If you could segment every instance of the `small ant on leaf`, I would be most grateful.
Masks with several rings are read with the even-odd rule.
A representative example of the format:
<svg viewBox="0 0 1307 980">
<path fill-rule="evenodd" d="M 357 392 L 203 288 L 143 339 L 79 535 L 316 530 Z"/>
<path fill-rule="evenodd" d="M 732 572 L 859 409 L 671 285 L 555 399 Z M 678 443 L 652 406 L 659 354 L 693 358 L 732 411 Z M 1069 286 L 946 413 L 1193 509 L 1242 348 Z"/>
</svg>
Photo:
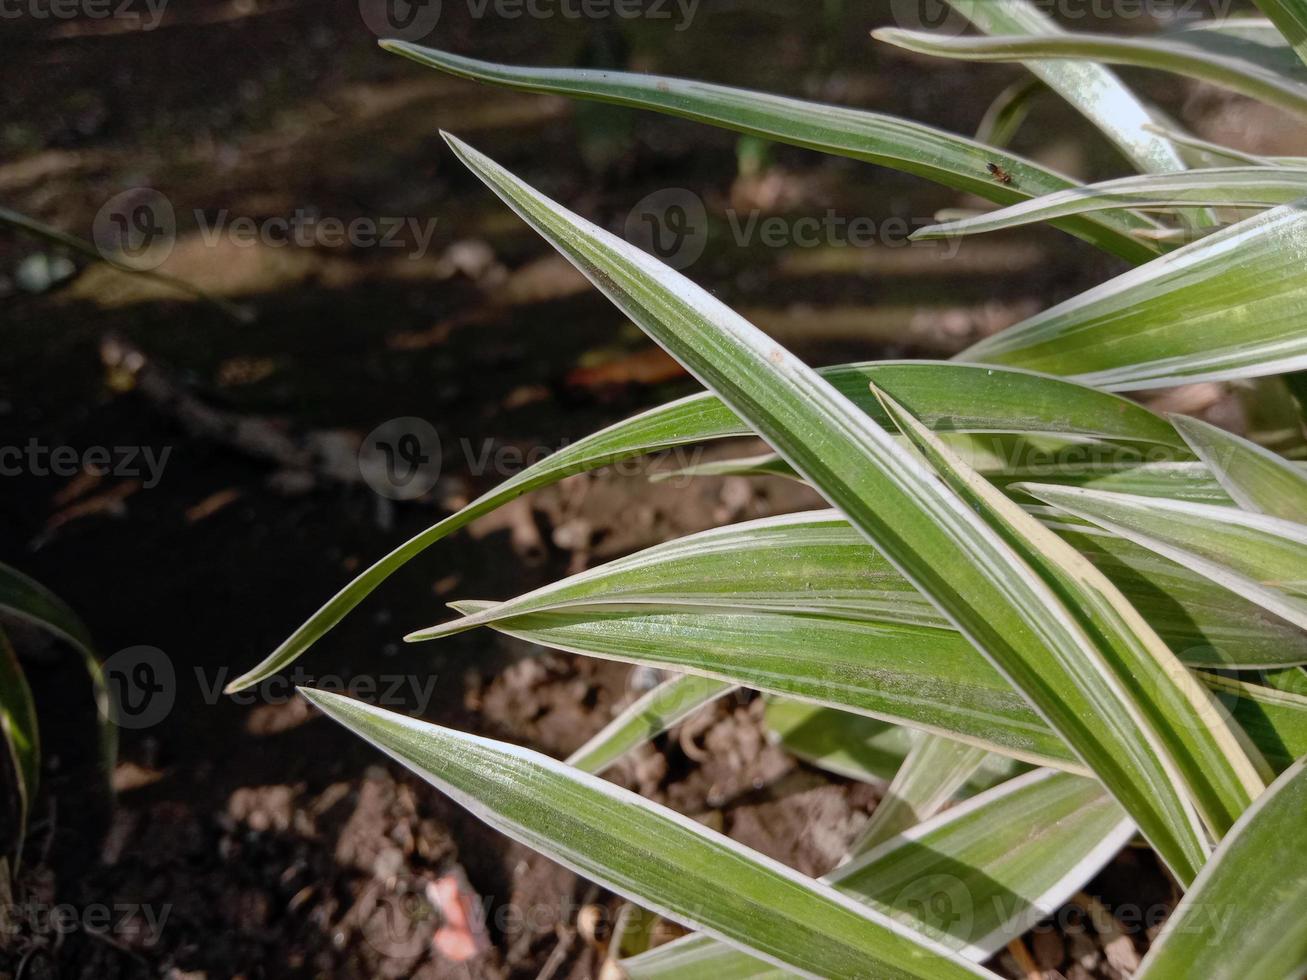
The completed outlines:
<svg viewBox="0 0 1307 980">
<path fill-rule="evenodd" d="M 1003 184 L 1011 184 L 1013 178 L 1005 169 L 994 163 L 990 162 L 986 166 L 989 173 L 994 180 Z"/>
</svg>

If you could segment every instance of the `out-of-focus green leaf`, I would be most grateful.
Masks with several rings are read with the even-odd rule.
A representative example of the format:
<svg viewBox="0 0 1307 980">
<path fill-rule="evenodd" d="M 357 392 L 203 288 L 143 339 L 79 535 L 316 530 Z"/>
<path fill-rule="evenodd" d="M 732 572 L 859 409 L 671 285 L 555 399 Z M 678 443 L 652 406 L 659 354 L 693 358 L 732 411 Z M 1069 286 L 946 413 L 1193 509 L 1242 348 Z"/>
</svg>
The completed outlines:
<svg viewBox="0 0 1307 980">
<path fill-rule="evenodd" d="M 381 41 L 382 47 L 425 65 L 465 78 L 520 90 L 590 99 L 665 113 L 814 150 L 889 167 L 1003 204 L 1075 186 L 1076 182 L 1028 160 L 934 128 L 880 114 L 683 79 L 605 71 L 527 68 L 483 62 L 400 41 Z M 1146 218 L 1126 212 L 1068 219 L 1057 226 L 1132 262 L 1142 262 L 1158 253 L 1158 247 L 1131 236 L 1131 231 L 1157 226 Z M 1011 184 L 994 181 L 986 167 L 993 162 L 1012 176 Z"/>
<path fill-rule="evenodd" d="M 915 239 L 929 239 L 995 231 L 1047 220 L 1056 216 L 1120 207 L 1241 206 L 1270 206 L 1291 202 L 1307 195 L 1307 170 L 1257 166 L 1217 168 L 1123 178 L 1056 193 L 978 216 L 918 229 L 911 237 Z"/>
<path fill-rule="evenodd" d="M 935 980 L 989 975 L 923 934 L 853 900 L 828 885 L 803 876 L 667 808 L 531 750 L 421 722 L 328 692 L 301 690 L 306 698 L 336 720 L 427 780 L 496 829 L 648 909 L 694 927 L 766 961 L 812 977 L 852 976 L 870 972 L 878 977 Z"/>
<path fill-rule="evenodd" d="M 1307 628 L 1307 526 L 1276 518 L 1232 508 L 1077 488 L 1024 484 L 1022 490 L 1058 508 L 1182 564 L 1302 628 Z"/>
<path fill-rule="evenodd" d="M 895 836 L 931 817 L 972 778 L 989 754 L 984 750 L 936 735 L 923 734 L 918 739 L 898 770 L 867 824 L 849 848 L 850 856 L 855 859 Z"/>
<path fill-rule="evenodd" d="M 893 778 L 920 736 L 912 730 L 863 715 L 783 698 L 768 698 L 765 715 L 768 729 L 788 751 L 808 763 L 833 773 L 864 782 L 887 782 Z M 969 796 L 1008 780 L 1026 770 L 1024 765 L 1006 757 L 990 754 L 959 790 L 960 795 Z"/>
<path fill-rule="evenodd" d="M 99 738 L 102 766 L 107 780 L 111 775 L 117 758 L 117 728 L 111 720 L 108 688 L 88 630 L 76 615 L 63 601 L 39 584 L 11 567 L 0 564 L 0 610 L 48 631 L 69 644 L 81 655 L 90 678 L 100 724 Z"/>
<path fill-rule="evenodd" d="M 586 772 L 600 773 L 629 751 L 647 742 L 689 716 L 705 705 L 734 689 L 734 685 L 696 675 L 684 674 L 662 682 L 632 703 L 591 739 L 568 758 L 567 763 Z"/>
<path fill-rule="evenodd" d="M 1006 782 L 888 841 L 868 854 L 835 870 L 825 879 L 860 902 L 938 936 L 940 942 L 975 960 L 982 960 L 1053 911 L 1082 886 L 1128 841 L 1134 829 L 1117 805 L 1094 782 L 1042 769 Z M 695 934 L 621 963 L 633 980 L 710 980 L 781 975 L 706 936 Z"/>
<path fill-rule="evenodd" d="M 18 831 L 13 857 L 13 867 L 17 869 L 21 861 L 29 811 L 39 787 L 40 765 L 39 732 L 35 706 L 27 680 L 5 632 L 0 628 L 0 732 L 4 738 L 13 768 L 17 793 Z"/>
<path fill-rule="evenodd" d="M 1211 470 L 1231 497 L 1244 509 L 1307 525 L 1307 473 L 1284 458 L 1250 441 L 1202 421 L 1182 416 L 1173 416 L 1173 423 L 1195 452 Z"/>
<path fill-rule="evenodd" d="M 1307 65 L 1307 3 L 1302 0 L 1254 0 L 1266 15 L 1276 26 L 1304 64 Z"/>
<path fill-rule="evenodd" d="M 1307 970 L 1307 860 L 1307 849 L 1302 846 L 1303 817 L 1307 810 L 1307 762 L 1305 758 L 1281 775 L 1231 830 L 1170 918 L 1136 974 L 1139 980 L 1295 980 Z"/>
<path fill-rule="evenodd" d="M 1188 454 L 1187 447 L 1166 421 L 1125 399 L 1056 378 L 973 365 L 923 361 L 917 362 L 872 362 L 831 367 L 818 373 L 874 417 L 885 418 L 867 386 L 875 378 L 889 385 L 918 416 L 945 432 L 1034 432 L 1152 444 Z M 652 409 L 569 445 L 524 470 L 445 519 L 398 546 L 355 577 L 254 668 L 227 685 L 226 693 L 244 690 L 290 665 L 393 573 L 435 543 L 526 492 L 556 483 L 565 477 L 645 454 L 710 439 L 753 434 L 750 428 L 716 396 L 704 392 Z"/>
<path fill-rule="evenodd" d="M 1129 272 L 982 341 L 960 354 L 962 360 L 1024 367 L 1073 377 L 1086 383 L 1118 391 L 1171 386 L 1194 381 L 1263 376 L 1307 366 L 1307 276 L 1302 275 L 1303 257 L 1307 252 L 1307 205 L 1298 201 L 1249 218 Z"/>
<path fill-rule="evenodd" d="M 1153 117 L 1133 94 L 1108 68 L 1096 63 L 1044 61 L 1022 58 L 1025 67 L 1056 91 L 1107 136 L 1138 169 L 1148 172 L 1162 172 L 1184 169 L 1184 162 L 1176 150 L 1166 140 L 1147 128 Z M 1009 34 L 1036 47 L 1070 37 L 1053 20 L 1029 0 L 947 0 L 950 5 L 987 35 Z M 888 40 L 884 30 L 872 33 L 880 40 Z M 941 40 L 934 34 L 924 34 L 931 41 Z M 967 37 L 958 40 L 980 40 Z"/>
<path fill-rule="evenodd" d="M 1063 32 L 1037 36 L 948 37 L 926 32 L 884 29 L 873 32 L 876 39 L 921 53 L 973 61 L 1020 61 L 1030 66 L 1032 59 L 1051 59 L 1043 63 L 1104 70 L 1097 63 L 1121 64 L 1164 70 L 1204 81 L 1300 115 L 1307 115 L 1307 84 L 1265 65 L 1228 54 L 1192 40 L 1204 38 L 1199 34 L 1131 36 Z M 1110 114 L 1118 105 L 1111 94 L 1094 101 Z M 1000 0 L 969 0 L 985 7 Z M 1138 128 L 1142 129 L 1150 121 L 1145 110 Z M 1179 169 L 1153 166 L 1152 171 Z"/>
<path fill-rule="evenodd" d="M 977 128 L 975 138 L 978 142 L 995 147 L 1007 146 L 1028 116 L 1033 102 L 1047 87 L 1039 77 L 1030 76 L 1012 84 L 1002 92 L 990 105 Z"/>
</svg>

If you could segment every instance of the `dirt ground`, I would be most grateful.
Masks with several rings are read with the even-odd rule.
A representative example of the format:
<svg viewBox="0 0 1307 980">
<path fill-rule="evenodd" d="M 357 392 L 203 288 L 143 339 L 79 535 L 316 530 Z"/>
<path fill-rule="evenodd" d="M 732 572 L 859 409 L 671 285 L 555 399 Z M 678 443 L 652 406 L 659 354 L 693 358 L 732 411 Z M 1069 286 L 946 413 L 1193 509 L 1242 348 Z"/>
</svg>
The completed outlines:
<svg viewBox="0 0 1307 980">
<path fill-rule="evenodd" d="M 665 187 L 693 189 L 715 213 L 728 207 L 926 220 L 940 207 L 971 203 L 903 175 L 776 146 L 746 167 L 736 137 L 674 120 L 497 91 L 438 75 L 379 51 L 355 4 L 226 0 L 170 6 L 151 32 L 117 20 L 24 18 L 6 22 L 0 77 L 8 106 L 0 126 L 0 203 L 87 239 L 104 202 L 132 186 L 164 193 L 177 212 L 177 244 L 162 269 L 241 309 L 239 320 L 213 304 L 78 258 L 70 279 L 32 284 L 56 249 L 0 232 L 0 445 L 150 450 L 162 469 L 0 476 L 0 558 L 46 584 L 84 618 L 103 657 L 144 645 L 161 651 L 175 673 L 167 708 L 147 725 L 123 730 L 112 801 L 97 775 L 92 696 L 76 658 L 30 631 L 15 630 L 41 715 L 45 765 L 14 907 L 72 910 L 68 929 L 35 912 L 8 925 L 0 955 L 0 978 L 595 977 L 618 900 L 495 833 L 273 684 L 242 700 L 218 695 L 364 565 L 511 473 L 517 455 L 553 447 L 696 387 L 456 163 L 437 134 L 448 128 L 592 220 L 619 231 L 633 202 Z M 508 597 L 607 559 L 693 530 L 818 503 L 795 483 L 707 478 L 676 485 L 601 471 L 538 493 L 438 545 L 391 580 L 303 659 L 299 684 L 399 677 L 397 709 L 564 756 L 599 728 L 649 680 L 621 665 L 554 654 L 481 631 L 407 648 L 400 636 L 446 617 L 449 600 Z M 953 261 L 895 245 L 774 249 L 715 232 L 689 274 L 815 364 L 870 357 L 942 356 L 1117 271 L 1115 263 L 1055 232 L 1041 230 L 967 244 Z M 447 0 L 434 43 L 460 53 L 517 63 L 630 67 L 876 108 L 968 133 L 1016 69 L 933 63 L 873 46 L 865 31 L 890 22 L 888 1 L 823 5 L 707 1 L 683 33 L 658 23 L 486 22 Z M 758 701 L 735 697 L 713 706 L 619 765 L 611 777 L 813 875 L 831 869 L 876 803 L 879 791 L 800 764 L 766 739 Z M 261 220 L 300 209 L 324 216 L 436 219 L 428 250 L 209 243 L 199 225 L 221 213 Z M 356 457 L 363 434 L 403 416 L 427 420 L 444 448 L 440 480 L 417 501 L 381 497 L 360 480 Z M 1198 132 L 1260 152 L 1284 152 L 1303 137 L 1206 88 L 1140 76 L 1148 93 Z M 1045 928 L 1027 939 L 1039 967 L 1072 978 L 1123 976 L 1149 939 L 1144 927 L 1123 933 Z M 1016 148 L 1082 177 L 1117 175 L 1125 166 L 1049 98 L 1040 103 Z M 461 960 L 440 943 L 431 889 L 453 880 L 486 909 L 489 949 Z M 1147 852 L 1128 849 L 1086 890 L 1104 901 L 1166 904 L 1175 897 Z M 94 929 L 86 910 L 109 907 L 114 928 Z M 1006 952 L 991 967 L 1014 977 L 1024 968 Z M 710 447 L 702 459 L 738 454 L 736 445 Z M 1182 395 L 1208 407 L 1219 390 Z"/>
</svg>

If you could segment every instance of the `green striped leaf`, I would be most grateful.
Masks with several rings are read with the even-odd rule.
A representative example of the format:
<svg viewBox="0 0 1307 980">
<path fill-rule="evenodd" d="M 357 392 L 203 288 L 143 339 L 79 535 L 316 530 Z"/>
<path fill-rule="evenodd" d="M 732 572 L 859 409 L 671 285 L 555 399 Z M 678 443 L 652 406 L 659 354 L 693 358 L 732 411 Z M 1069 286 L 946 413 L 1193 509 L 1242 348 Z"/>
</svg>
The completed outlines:
<svg viewBox="0 0 1307 980">
<path fill-rule="evenodd" d="M 1174 147 L 1147 127 L 1153 118 L 1148 110 L 1108 68 L 1095 63 L 1042 61 L 1022 58 L 1025 67 L 1057 92 L 1107 136 L 1138 169 L 1147 172 L 1163 172 L 1184 169 L 1184 162 Z M 1027 0 L 947 0 L 950 5 L 986 34 L 1011 34 L 1019 37 L 995 39 L 1025 42 L 1036 48 L 1072 37 L 1061 30 L 1051 18 Z M 884 41 L 896 32 L 876 31 L 872 35 Z M 931 41 L 940 40 L 935 34 L 921 35 Z M 967 37 L 965 41 L 984 40 Z"/>
<path fill-rule="evenodd" d="M 1127 36 L 1063 32 L 1040 36 L 948 37 L 926 32 L 885 29 L 874 32 L 876 39 L 924 54 L 974 61 L 1020 61 L 1029 65 L 1032 59 L 1048 59 L 1044 63 L 1103 70 L 1099 63 L 1119 64 L 1164 70 L 1204 81 L 1297 114 L 1307 115 L 1307 87 L 1302 81 L 1260 63 L 1227 53 L 1212 46 L 1202 34 L 1185 32 L 1167 35 Z M 1142 130 L 1150 120 L 1145 109 L 1137 114 L 1131 105 L 1128 112 Z M 1178 167 L 1148 167 L 1154 171 L 1178 169 Z M 970 0 L 975 3 L 988 5 L 996 0 Z M 1115 104 L 1105 99 L 1102 104 L 1107 111 Z"/>
<path fill-rule="evenodd" d="M 816 767 L 848 778 L 866 782 L 888 782 L 894 778 L 912 748 L 920 740 L 920 733 L 867 716 L 782 698 L 768 698 L 765 713 L 767 728 L 791 754 Z M 989 754 L 959 790 L 959 795 L 970 796 L 1003 782 L 1025 771 L 1027 767 L 1003 756 Z"/>
<path fill-rule="evenodd" d="M 1121 803 L 1179 879 L 1190 881 L 1210 850 L 1193 802 L 1211 803 L 1206 777 L 1172 754 L 1175 747 L 1120 672 L 1118 652 L 1100 647 L 1101 638 L 1088 634 L 1056 592 L 1028 563 L 1032 556 L 1005 539 L 927 467 L 811 369 L 705 291 L 651 257 L 542 196 L 482 154 L 447 136 L 460 158 L 649 335 L 728 404 L 901 569 L 1011 681 Z M 1155 679 L 1163 689 L 1186 681 L 1160 674 Z"/>
<path fill-rule="evenodd" d="M 849 848 L 850 857 L 856 858 L 932 816 L 956 794 L 975 774 L 989 754 L 981 749 L 939 736 L 926 734 L 919 737 L 898 770 L 867 824 Z"/>
<path fill-rule="evenodd" d="M 892 168 L 1004 205 L 1076 185 L 1075 181 L 1028 160 L 969 139 L 887 115 L 683 79 L 606 71 L 527 68 L 488 63 L 400 41 L 381 41 L 382 47 L 430 67 L 461 77 L 519 90 L 580 98 L 657 111 L 777 141 Z M 1131 236 L 1133 231 L 1157 226 L 1142 216 L 1123 213 L 1070 218 L 1057 226 L 1127 260 L 1138 263 L 1158 254 L 1158 247 Z M 994 181 L 986 167 L 993 162 L 1012 176 L 1011 184 Z M 1179 163 L 1164 169 L 1179 169 Z"/>
<path fill-rule="evenodd" d="M 1307 525 L 1307 473 L 1281 456 L 1245 439 L 1203 421 L 1176 415 L 1172 421 L 1199 458 L 1206 464 L 1232 498 L 1244 509 Z"/>
<path fill-rule="evenodd" d="M 302 690 L 303 695 L 322 711 L 431 783 L 497 830 L 644 907 L 691 926 L 767 962 L 812 977 L 850 976 L 872 972 L 878 977 L 935 980 L 988 975 L 929 937 L 854 901 L 828 885 L 806 877 L 667 808 L 531 750 L 417 721 L 329 692 Z"/>
<path fill-rule="evenodd" d="M 1307 249 L 1307 208 L 1300 203 L 1280 207 L 1240 222 L 1129 272 L 982 341 L 960 354 L 960 360 L 1022 367 L 1074 377 L 1084 383 L 1120 391 L 1170 386 L 1195 381 L 1253 377 L 1283 372 L 1307 365 L 1307 276 L 1302 275 L 1302 256 Z"/>
<path fill-rule="evenodd" d="M 1257 207 L 1282 204 L 1307 196 L 1307 169 L 1296 169 L 1257 166 L 1214 168 L 1171 174 L 1158 174 L 1123 178 L 1056 193 L 978 216 L 930 226 L 917 230 L 911 237 L 915 239 L 930 239 L 995 231 L 1048 220 L 1054 217 L 1120 207 L 1166 208 L 1197 205 Z"/>
<path fill-rule="evenodd" d="M 633 702 L 600 731 L 567 759 L 567 764 L 590 773 L 600 773 L 634 748 L 644 744 L 691 715 L 700 708 L 735 689 L 733 684 L 685 673 L 664 681 Z"/>
<path fill-rule="evenodd" d="M 816 511 L 751 521 L 690 535 L 593 568 L 505 602 L 479 605 L 477 614 L 410 634 L 409 640 L 428 640 L 533 612 L 619 605 L 625 607 L 661 605 L 682 609 L 701 606 L 822 615 L 947 630 L 953 625 L 876 549 L 835 511 Z M 1251 669 L 1307 663 L 1307 635 L 1196 573 L 1131 542 L 1103 534 L 1090 524 L 1059 532 L 1123 591 L 1185 661 L 1191 665 Z"/>
<path fill-rule="evenodd" d="M 1024 484 L 1021 489 L 1053 506 L 1178 562 L 1298 626 L 1307 629 L 1307 526 L 1233 508 L 1077 488 Z"/>
<path fill-rule="evenodd" d="M 879 394 L 901 431 L 956 493 L 1019 551 L 1033 569 L 1061 595 L 1105 662 L 1098 670 L 1137 692 L 1133 707 L 1145 716 L 1181 772 L 1192 799 L 1210 829 L 1219 839 L 1264 788 L 1265 766 L 1258 770 L 1209 694 L 1185 668 L 1142 616 L 1099 569 L 988 483 L 886 393 Z"/>
<path fill-rule="evenodd" d="M 1090 780 L 1039 770 L 1007 782 L 888 841 L 870 853 L 835 870 L 825 879 L 857 901 L 938 936 L 940 942 L 977 961 L 985 958 L 1055 910 L 1096 873 L 1129 839 L 1134 829 L 1115 802 Z M 632 980 L 721 980 L 725 978 L 771 976 L 764 965 L 706 936 L 694 935 L 621 962 Z"/>
<path fill-rule="evenodd" d="M 1307 850 L 1302 845 L 1303 814 L 1307 812 L 1307 762 L 1305 758 L 1283 774 L 1239 820 L 1174 912 L 1135 976 L 1141 980 L 1184 980 L 1200 976 L 1206 980 L 1294 980 L 1307 972 L 1307 917 L 1302 914 L 1307 902 Z"/>
<path fill-rule="evenodd" d="M 1307 66 L 1307 3 L 1302 0 L 1254 0 L 1265 15 L 1273 22 L 1296 53 L 1303 64 Z"/>
<path fill-rule="evenodd" d="M 944 432 L 1043 433 L 1156 445 L 1188 455 L 1187 447 L 1166 421 L 1126 399 L 1069 382 L 1027 372 L 941 362 L 871 362 L 826 368 L 818 373 L 874 417 L 886 418 L 867 386 L 875 378 L 891 386 L 917 415 Z M 261 662 L 226 686 L 227 694 L 243 690 L 288 667 L 398 569 L 437 542 L 523 494 L 571 476 L 637 456 L 701 441 L 750 434 L 750 428 L 716 396 L 706 392 L 654 408 L 571 444 L 517 474 L 447 518 L 398 546 L 355 577 Z"/>
</svg>

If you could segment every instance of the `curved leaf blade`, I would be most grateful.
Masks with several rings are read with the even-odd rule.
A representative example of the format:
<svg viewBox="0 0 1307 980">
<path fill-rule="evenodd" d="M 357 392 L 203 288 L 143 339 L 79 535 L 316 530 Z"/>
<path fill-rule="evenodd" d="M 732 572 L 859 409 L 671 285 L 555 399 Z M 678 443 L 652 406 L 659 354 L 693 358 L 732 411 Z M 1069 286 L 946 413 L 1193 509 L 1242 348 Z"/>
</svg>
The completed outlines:
<svg viewBox="0 0 1307 980">
<path fill-rule="evenodd" d="M 959 360 L 1023 367 L 1073 377 L 1085 383 L 1117 391 L 1163 387 L 1203 380 L 1223 380 L 1279 373 L 1307 365 L 1307 276 L 1302 276 L 1302 256 L 1307 253 L 1307 202 L 1299 201 L 1249 218 L 1129 272 L 978 343 L 960 354 Z"/>
<path fill-rule="evenodd" d="M 1034 570 L 1051 585 L 1086 632 L 1103 660 L 1100 670 L 1115 677 L 1122 686 L 1137 693 L 1132 706 L 1143 714 L 1181 773 L 1191 799 L 1218 839 L 1265 788 L 1262 776 L 1267 768 L 1249 757 L 1212 696 L 1186 670 L 1154 630 L 1101 571 L 981 477 L 888 395 L 877 391 L 897 424 L 932 467 L 965 501 L 1018 550 Z"/>
<path fill-rule="evenodd" d="M 0 733 L 4 738 L 15 776 L 18 827 L 13 856 L 13 868 L 18 869 L 22 856 L 29 812 L 39 787 L 40 765 L 39 730 L 35 705 L 25 675 L 5 632 L 0 628 Z"/>
<path fill-rule="evenodd" d="M 1022 58 L 1024 66 L 1057 92 L 1107 136 L 1138 169 L 1148 172 L 1160 172 L 1184 169 L 1184 161 L 1171 144 L 1147 127 L 1153 117 L 1127 87 L 1107 68 L 1098 63 L 1042 61 Z M 1011 34 L 1035 47 L 1061 40 L 1067 36 L 1048 15 L 1026 0 L 948 0 L 949 4 L 986 34 Z M 884 32 L 874 32 L 873 36 L 885 41 Z M 934 35 L 926 34 L 927 39 L 940 40 Z"/>
<path fill-rule="evenodd" d="M 1179 563 L 1307 630 L 1307 526 L 1232 508 L 1078 488 L 1023 483 L 1024 492 Z"/>
<path fill-rule="evenodd" d="M 770 963 L 813 977 L 854 975 L 869 970 L 887 978 L 953 978 L 989 976 L 933 940 L 855 902 L 825 884 L 803 876 L 667 808 L 534 751 L 421 722 L 328 692 L 301 689 L 301 693 L 322 711 L 446 793 L 497 830 L 647 908 L 700 929 Z"/>
<path fill-rule="evenodd" d="M 903 171 L 952 188 L 1005 204 L 1076 185 L 1075 181 L 1028 160 L 969 139 L 895 117 L 684 79 L 606 71 L 526 68 L 488 63 L 400 41 L 381 41 L 381 47 L 427 66 L 464 78 L 520 90 L 594 100 L 660 112 L 825 153 L 834 154 Z M 1157 247 L 1132 236 L 1131 231 L 1157 226 L 1143 217 L 1126 213 L 1068 219 L 1057 226 L 1134 263 L 1158 254 Z M 1014 177 L 1010 185 L 994 181 L 986 168 L 989 163 L 997 164 Z"/>
<path fill-rule="evenodd" d="M 1208 844 L 1175 759 L 1130 692 L 1059 598 L 1016 550 L 922 463 L 806 365 L 702 289 L 646 254 L 545 198 L 486 157 L 452 137 L 446 137 L 461 159 L 640 327 L 735 410 L 888 557 L 992 661 L 1110 789 L 1179 878 L 1190 881 L 1208 854 Z"/>
<path fill-rule="evenodd" d="M 583 771 L 596 774 L 601 773 L 628 752 L 652 739 L 687 718 L 700 708 L 735 689 L 735 685 L 692 674 L 684 674 L 663 681 L 624 709 L 607 725 L 568 758 L 567 764 Z"/>
<path fill-rule="evenodd" d="M 1303 813 L 1307 813 L 1307 762 L 1304 758 L 1280 777 L 1232 829 L 1174 912 L 1136 974 L 1140 980 L 1170 980 L 1197 976 L 1214 980 L 1244 980 L 1249 977 L 1282 980 L 1302 976 L 1307 967 L 1307 919 L 1301 912 L 1307 901 L 1307 850 L 1301 846 Z"/>
<path fill-rule="evenodd" d="M 1226 491 L 1243 509 L 1307 525 L 1307 473 L 1281 456 L 1253 442 L 1200 420 L 1182 416 L 1172 416 L 1173 423 L 1197 455 L 1212 471 Z"/>
<path fill-rule="evenodd" d="M 890 383 L 915 413 L 944 432 L 1039 432 L 1153 444 L 1189 452 L 1169 423 L 1126 399 L 1057 378 L 1026 372 L 944 362 L 869 362 L 824 368 L 818 373 L 871 414 L 886 417 L 866 385 L 875 378 Z M 226 686 L 226 694 L 245 690 L 293 663 L 398 569 L 434 544 L 525 493 L 556 483 L 564 478 L 644 454 L 707 440 L 753 433 L 717 396 L 704 392 L 648 410 L 569 445 L 524 470 L 436 524 L 393 549 L 352 579 L 262 661 Z"/>
<path fill-rule="evenodd" d="M 1262 65 L 1183 41 L 1179 35 L 1157 35 L 1145 37 L 1125 37 L 1105 34 L 1065 33 L 1038 36 L 946 37 L 926 32 L 886 29 L 875 32 L 877 39 L 920 53 L 973 61 L 1019 61 L 1029 64 L 1031 59 L 1058 59 L 1080 67 L 1097 67 L 1097 63 L 1121 64 L 1167 71 L 1207 82 L 1300 115 L 1307 115 L 1307 84 Z M 1175 166 L 1146 168 L 1154 171 L 1179 169 Z M 1145 111 L 1139 128 L 1152 121 Z M 994 0 L 974 0 L 985 5 Z"/>
<path fill-rule="evenodd" d="M 937 933 L 941 942 L 976 960 L 983 959 L 1056 909 L 1102 867 L 1129 839 L 1134 829 L 1115 802 L 1091 781 L 1041 769 L 1000 785 L 888 841 L 874 851 L 833 871 L 824 879 L 862 903 Z M 728 977 L 771 976 L 761 964 L 705 936 L 695 934 L 621 962 L 632 980 L 721 980 Z"/>
<path fill-rule="evenodd" d="M 1307 170 L 1257 166 L 1214 168 L 1177 173 L 1137 176 L 1108 181 L 1056 193 L 985 214 L 925 227 L 913 233 L 912 239 L 929 239 L 996 231 L 1048 220 L 1054 217 L 1120 207 L 1239 206 L 1275 206 L 1307 196 Z"/>
</svg>

